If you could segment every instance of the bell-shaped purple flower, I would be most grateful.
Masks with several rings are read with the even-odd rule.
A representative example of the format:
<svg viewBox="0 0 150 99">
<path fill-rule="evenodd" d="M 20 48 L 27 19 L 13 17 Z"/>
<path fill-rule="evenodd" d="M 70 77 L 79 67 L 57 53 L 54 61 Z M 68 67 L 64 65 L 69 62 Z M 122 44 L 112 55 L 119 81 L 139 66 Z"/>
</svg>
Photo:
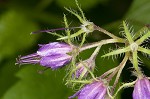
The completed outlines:
<svg viewBox="0 0 150 99">
<path fill-rule="evenodd" d="M 107 91 L 107 88 L 102 81 L 97 81 L 95 82 L 94 82 L 90 84 L 89 84 L 84 87 L 79 91 L 72 96 L 68 97 L 70 98 L 68 99 L 75 98 L 77 95 L 78 99 L 105 99 Z"/>
<path fill-rule="evenodd" d="M 144 78 L 137 80 L 136 85 L 135 83 L 133 94 L 132 93 L 133 99 L 150 99 L 150 80 L 149 82 L 148 78 L 144 77 L 146 78 Z"/>
<path fill-rule="evenodd" d="M 73 56 L 68 55 L 68 53 L 72 51 L 72 47 L 69 45 L 65 43 L 55 42 L 51 43 L 42 45 L 38 45 L 40 46 L 39 50 L 35 53 L 25 56 L 20 57 L 17 61 L 18 64 L 36 64 L 38 63 L 43 66 L 53 68 L 51 69 L 56 69 L 65 65 L 70 62 L 70 61 L 72 57 Z"/>
<path fill-rule="evenodd" d="M 73 78 L 75 74 L 76 76 L 74 77 L 79 78 L 86 77 L 89 71 L 87 70 L 93 71 L 95 66 L 95 61 L 89 58 L 89 59 L 82 61 L 78 63 L 77 63 L 76 67 L 77 69 L 73 75 Z"/>
</svg>

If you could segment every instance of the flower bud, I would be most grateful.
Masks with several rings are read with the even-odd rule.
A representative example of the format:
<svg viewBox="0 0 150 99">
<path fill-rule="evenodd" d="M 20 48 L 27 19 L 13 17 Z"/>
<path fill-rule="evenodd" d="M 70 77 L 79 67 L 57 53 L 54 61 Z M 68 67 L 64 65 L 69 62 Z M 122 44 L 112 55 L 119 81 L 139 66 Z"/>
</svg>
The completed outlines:
<svg viewBox="0 0 150 99">
<path fill-rule="evenodd" d="M 72 57 L 73 56 L 68 55 L 67 53 L 71 52 L 72 50 L 71 46 L 67 44 L 58 42 L 55 42 L 51 43 L 42 45 L 38 45 L 40 46 L 39 50 L 35 53 L 25 56 L 21 57 L 17 60 L 17 64 L 36 64 L 38 63 L 43 66 L 53 68 L 51 69 L 56 69 L 65 65 L 70 62 L 70 61 Z"/>
<path fill-rule="evenodd" d="M 78 63 L 77 64 L 76 66 L 77 70 L 75 72 L 76 78 L 81 78 L 79 77 L 83 78 L 81 77 L 86 77 L 88 73 L 88 69 L 89 70 L 93 71 L 95 66 L 95 61 L 91 60 L 92 59 L 88 59 L 83 61 L 82 61 Z"/>
<path fill-rule="evenodd" d="M 102 81 L 96 81 L 92 83 L 87 85 L 84 87 L 79 91 L 72 96 L 69 97 L 69 99 L 73 98 L 77 96 L 78 98 L 79 99 L 105 99 L 106 94 L 107 92 L 107 88 Z"/>
<path fill-rule="evenodd" d="M 146 78 L 144 78 L 137 80 L 136 85 L 135 83 L 133 94 L 132 93 L 133 99 L 150 99 L 150 80 L 149 82 L 148 78 L 144 77 Z"/>
</svg>

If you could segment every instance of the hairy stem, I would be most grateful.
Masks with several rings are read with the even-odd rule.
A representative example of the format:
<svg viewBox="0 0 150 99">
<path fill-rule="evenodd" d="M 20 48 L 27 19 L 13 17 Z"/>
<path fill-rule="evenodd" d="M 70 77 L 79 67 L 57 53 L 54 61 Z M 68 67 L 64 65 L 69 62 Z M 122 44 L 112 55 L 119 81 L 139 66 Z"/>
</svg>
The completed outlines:
<svg viewBox="0 0 150 99">
<path fill-rule="evenodd" d="M 116 99 L 115 98 L 120 90 L 124 88 L 130 87 L 134 85 L 136 82 L 137 81 L 133 81 L 133 82 L 123 84 L 123 85 L 119 87 L 119 88 L 114 95 L 112 99 Z"/>
<path fill-rule="evenodd" d="M 115 88 L 117 84 L 120 77 L 122 71 L 129 57 L 129 53 L 126 53 L 126 54 L 122 62 L 120 63 L 119 70 L 116 77 L 113 87 L 114 88 Z"/>
<path fill-rule="evenodd" d="M 116 68 L 113 68 L 109 70 L 100 76 L 101 80 L 102 79 L 111 73 L 117 70 L 118 67 L 114 67 Z"/>
<path fill-rule="evenodd" d="M 95 30 L 97 30 L 113 38 L 114 39 L 118 39 L 123 40 L 123 39 L 116 36 L 111 33 L 100 27 L 95 25 L 95 28 L 94 26 Z"/>
<path fill-rule="evenodd" d="M 120 43 L 124 43 L 125 41 L 126 40 L 121 41 L 123 40 L 113 39 L 108 39 L 104 40 L 100 40 L 102 41 L 92 43 L 85 45 L 81 48 L 80 47 L 80 52 L 91 48 L 104 45 L 104 44 L 115 43 L 119 42 Z"/>
<path fill-rule="evenodd" d="M 115 76 L 114 75 L 118 72 L 118 73 L 115 80 L 113 87 L 117 85 L 115 84 L 117 84 L 120 77 L 120 75 L 122 71 L 122 70 L 124 67 L 128 59 L 129 55 L 128 53 L 127 53 L 124 58 L 122 62 L 116 67 L 118 67 L 114 72 L 113 71 L 111 75 L 107 77 L 108 82 L 109 81 L 113 79 L 111 78 Z"/>
<path fill-rule="evenodd" d="M 133 52 L 133 66 L 135 70 L 136 70 L 138 75 L 140 76 L 138 77 L 142 76 L 142 73 L 139 68 L 138 64 L 138 60 L 137 51 L 133 51 L 132 54 Z"/>
<path fill-rule="evenodd" d="M 98 46 L 92 54 L 90 58 L 91 60 L 95 60 L 95 59 L 98 54 L 101 47 L 102 46 Z"/>
</svg>

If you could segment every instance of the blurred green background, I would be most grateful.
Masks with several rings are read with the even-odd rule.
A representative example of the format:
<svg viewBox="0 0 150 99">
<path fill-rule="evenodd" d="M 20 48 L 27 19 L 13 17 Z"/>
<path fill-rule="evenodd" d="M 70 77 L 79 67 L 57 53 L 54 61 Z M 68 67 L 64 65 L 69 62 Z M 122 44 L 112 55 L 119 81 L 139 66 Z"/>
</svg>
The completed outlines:
<svg viewBox="0 0 150 99">
<path fill-rule="evenodd" d="M 74 0 L 0 0 L 0 99 L 67 99 L 67 97 L 71 95 L 76 91 L 64 85 L 65 83 L 64 76 L 65 78 L 65 68 L 60 69 L 55 71 L 49 70 L 46 71 L 42 74 L 40 74 L 36 71 L 44 69 L 38 65 L 25 65 L 21 66 L 15 65 L 16 59 L 19 55 L 26 55 L 35 52 L 38 48 L 38 44 L 42 44 L 51 42 L 55 41 L 56 37 L 45 33 L 39 34 L 29 35 L 33 31 L 62 27 L 64 27 L 63 22 L 63 13 L 67 14 L 67 17 L 71 26 L 79 26 L 80 24 L 76 17 L 65 11 L 64 7 L 69 7 L 77 10 Z M 127 20 L 135 27 L 135 31 L 139 29 L 145 25 L 150 23 L 150 0 L 79 0 L 79 3 L 84 11 L 87 18 L 88 19 L 98 25 L 117 35 L 119 34 L 119 28 L 122 20 Z M 99 56 L 104 53 L 102 51 L 97 58 L 96 63 L 97 65 L 95 73 L 98 76 L 103 73 L 110 68 L 116 66 L 121 61 L 122 57 L 118 58 L 113 61 L 110 59 L 104 59 Z M 128 63 L 127 66 L 123 72 L 121 80 L 125 82 L 131 81 L 132 78 L 135 79 L 131 74 L 132 74 L 128 68 L 132 64 Z M 87 42 L 94 42 L 108 37 L 99 32 L 95 32 L 87 38 Z M 150 68 L 149 58 L 144 58 L 140 55 L 143 62 L 142 67 L 146 75 L 150 76 L 149 72 Z M 130 98 L 131 96 L 133 88 L 129 88 L 122 91 L 118 99 L 125 99 L 128 94 Z M 92 48 L 91 50 L 85 51 L 81 53 L 83 60 L 89 57 L 93 50 Z M 103 47 L 102 50 L 105 50 L 107 53 L 108 47 L 114 47 L 109 45 Z"/>
</svg>

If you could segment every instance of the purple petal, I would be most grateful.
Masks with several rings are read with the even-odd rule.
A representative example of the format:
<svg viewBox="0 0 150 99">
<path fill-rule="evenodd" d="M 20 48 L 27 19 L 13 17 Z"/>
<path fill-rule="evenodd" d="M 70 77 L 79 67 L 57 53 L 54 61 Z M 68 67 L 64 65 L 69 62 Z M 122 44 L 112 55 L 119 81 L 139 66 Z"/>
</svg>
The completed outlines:
<svg viewBox="0 0 150 99">
<path fill-rule="evenodd" d="M 106 87 L 105 89 L 104 86 L 102 86 L 102 87 L 98 94 L 94 99 L 105 99 L 105 95 L 107 91 Z"/>
<path fill-rule="evenodd" d="M 79 91 L 77 93 L 70 97 L 68 98 L 75 98 L 73 97 L 78 96 L 78 99 L 104 99 L 105 97 L 105 95 L 107 91 L 107 89 L 103 83 L 104 82 L 98 81 L 100 82 L 94 82 L 90 84 L 89 84 L 84 87 Z"/>
<path fill-rule="evenodd" d="M 56 69 L 61 67 L 65 65 L 70 62 L 71 58 L 71 56 L 64 54 L 60 54 L 56 55 L 48 56 L 41 58 L 40 63 L 42 66 L 51 67 L 52 69 Z"/>
<path fill-rule="evenodd" d="M 86 70 L 86 68 L 82 66 L 82 67 L 79 68 L 76 72 L 76 78 L 79 78 L 82 73 L 84 70 L 85 68 Z M 87 74 L 86 72 L 85 76 Z"/>
<path fill-rule="evenodd" d="M 133 99 L 150 99 L 150 81 L 146 78 L 142 78 L 144 79 L 140 79 L 136 82 L 133 93 Z"/>
<path fill-rule="evenodd" d="M 47 56 L 55 54 L 63 54 L 67 53 L 71 51 L 71 49 L 70 45 L 64 43 L 54 42 L 52 43 L 47 44 L 43 45 L 40 45 L 40 49 L 37 51 L 38 55 L 45 56 Z"/>
<path fill-rule="evenodd" d="M 81 91 L 76 92 L 73 96 L 67 97 L 70 99 L 74 98 L 79 95 Z"/>
<path fill-rule="evenodd" d="M 102 88 L 101 90 L 102 83 L 96 82 L 98 83 L 93 83 L 90 85 L 88 85 L 82 89 L 80 95 L 79 93 L 78 99 L 94 99 L 95 97 L 95 95 L 96 97 L 98 93 L 101 92 Z"/>
</svg>

